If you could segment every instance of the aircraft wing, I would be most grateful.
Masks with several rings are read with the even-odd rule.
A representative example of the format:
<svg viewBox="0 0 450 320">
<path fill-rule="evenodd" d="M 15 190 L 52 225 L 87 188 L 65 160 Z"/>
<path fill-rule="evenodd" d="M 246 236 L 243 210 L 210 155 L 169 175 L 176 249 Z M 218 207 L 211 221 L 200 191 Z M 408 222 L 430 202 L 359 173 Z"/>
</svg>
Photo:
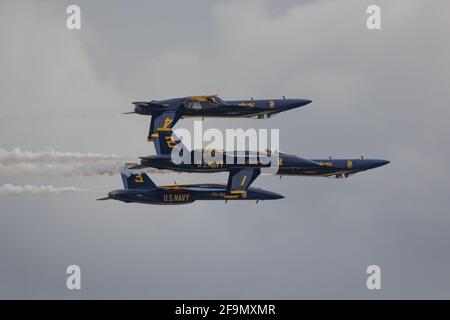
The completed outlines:
<svg viewBox="0 0 450 320">
<path fill-rule="evenodd" d="M 227 188 L 227 194 L 244 194 L 251 184 L 258 176 L 260 173 L 260 168 L 244 168 L 240 169 L 234 169 L 230 171 Z"/>
<path fill-rule="evenodd" d="M 179 107 L 171 110 L 166 110 L 156 113 L 152 115 L 148 137 L 148 141 L 152 141 L 157 135 L 157 131 L 170 131 L 171 129 L 176 123 L 180 119 L 181 113 Z"/>
</svg>

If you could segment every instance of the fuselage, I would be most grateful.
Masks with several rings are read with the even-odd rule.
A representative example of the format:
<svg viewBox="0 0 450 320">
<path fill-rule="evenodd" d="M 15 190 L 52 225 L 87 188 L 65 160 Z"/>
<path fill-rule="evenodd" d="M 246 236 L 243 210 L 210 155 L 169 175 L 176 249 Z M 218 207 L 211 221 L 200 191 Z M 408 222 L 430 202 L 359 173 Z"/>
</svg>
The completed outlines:
<svg viewBox="0 0 450 320">
<path fill-rule="evenodd" d="M 376 159 L 313 159 L 311 161 L 317 165 L 311 166 L 306 166 L 302 165 L 302 161 L 299 157 L 291 155 L 285 155 L 281 161 L 277 175 L 312 176 L 314 176 L 344 178 L 356 173 L 372 169 L 383 166 L 390 162 L 386 160 Z"/>
<path fill-rule="evenodd" d="M 184 163 L 173 162 L 171 156 L 150 156 L 141 158 L 141 167 L 152 167 L 158 169 L 179 171 L 182 172 L 226 172 L 234 169 L 249 168 L 267 168 L 271 167 L 270 159 L 273 163 L 272 168 L 276 168 L 276 175 L 323 176 L 347 177 L 352 174 L 382 166 L 390 162 L 389 161 L 376 159 L 315 159 L 311 160 L 302 158 L 294 155 L 290 155 L 281 153 L 278 157 L 271 157 L 266 153 L 238 152 L 229 153 L 216 151 L 211 158 L 211 151 L 204 152 L 198 151 L 191 151 L 190 155 Z"/>
<path fill-rule="evenodd" d="M 225 101 L 216 96 L 208 97 L 186 97 L 155 101 L 151 101 L 151 105 L 139 104 L 135 106 L 135 113 L 143 115 L 152 115 L 160 112 L 167 108 L 180 108 L 181 118 L 196 117 L 259 117 L 257 118 L 269 117 L 274 114 L 303 106 L 309 104 L 312 100 L 302 99 L 278 99 L 256 100 L 231 100 Z"/>
<path fill-rule="evenodd" d="M 129 203 L 130 202 L 149 204 L 171 205 L 178 204 L 186 204 L 201 200 L 274 200 L 284 198 L 283 196 L 273 192 L 257 188 L 249 188 L 245 193 L 236 195 L 230 195 L 226 193 L 226 185 L 222 184 L 194 184 L 190 185 L 178 185 L 164 186 L 146 189 L 122 189 L 109 192 L 108 198 Z"/>
</svg>

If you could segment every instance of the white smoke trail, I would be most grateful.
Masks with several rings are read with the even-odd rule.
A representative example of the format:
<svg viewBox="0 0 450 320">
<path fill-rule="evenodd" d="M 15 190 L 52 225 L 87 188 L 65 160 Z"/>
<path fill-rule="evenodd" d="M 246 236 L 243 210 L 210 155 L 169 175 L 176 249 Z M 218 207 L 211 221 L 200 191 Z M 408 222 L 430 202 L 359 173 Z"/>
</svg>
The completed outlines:
<svg viewBox="0 0 450 320">
<path fill-rule="evenodd" d="M 0 178 L 4 178 L 18 175 L 25 176 L 38 176 L 61 177 L 72 177 L 83 176 L 87 177 L 101 175 L 109 175 L 109 176 L 118 174 L 123 166 L 123 163 L 119 161 L 104 161 L 104 162 L 56 164 L 33 164 L 23 163 L 11 166 L 7 166 L 0 164 Z M 156 173 L 160 174 L 167 173 L 167 171 L 149 168 L 142 170 L 149 173 Z"/>
<path fill-rule="evenodd" d="M 16 165 L 8 166 L 0 164 L 0 178 L 18 175 L 29 176 L 44 176 L 57 177 L 64 176 L 62 177 L 84 176 L 107 175 L 113 175 L 119 172 L 123 162 L 114 162 L 108 161 L 106 162 L 81 163 L 59 164 L 35 164 L 21 163 Z"/>
<path fill-rule="evenodd" d="M 15 148 L 11 150 L 0 148 L 0 164 L 5 165 L 14 165 L 20 163 L 45 163 L 50 164 L 59 163 L 82 162 L 91 162 L 109 160 L 115 160 L 122 159 L 120 156 L 95 153 L 82 153 L 62 152 L 53 150 L 36 152 L 29 151 L 25 151 L 19 148 Z"/>
<path fill-rule="evenodd" d="M 38 152 L 24 151 L 19 148 L 15 148 L 9 151 L 0 147 L 0 178 L 18 175 L 29 176 L 71 177 L 80 176 L 114 175 L 119 173 L 126 158 L 115 155 L 87 153 L 60 152 L 55 150 Z M 168 172 L 165 171 L 146 167 L 145 172 L 162 174 Z"/>
<path fill-rule="evenodd" d="M 8 195 L 12 195 L 16 196 L 21 195 L 50 195 L 71 193 L 88 192 L 88 190 L 76 188 L 77 187 L 55 187 L 51 185 L 41 186 L 29 185 L 21 186 L 17 186 L 9 184 L 5 184 L 2 186 L 0 186 L 0 196 Z"/>
</svg>

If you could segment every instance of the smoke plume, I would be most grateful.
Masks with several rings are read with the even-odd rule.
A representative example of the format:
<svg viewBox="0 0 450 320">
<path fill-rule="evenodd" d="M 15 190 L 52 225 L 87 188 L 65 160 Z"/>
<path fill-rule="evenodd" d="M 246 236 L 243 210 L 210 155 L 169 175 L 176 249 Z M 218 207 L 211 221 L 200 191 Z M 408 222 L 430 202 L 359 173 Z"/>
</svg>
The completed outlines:
<svg viewBox="0 0 450 320">
<path fill-rule="evenodd" d="M 17 186 L 9 184 L 5 184 L 2 186 L 0 186 L 0 196 L 7 195 L 16 195 L 14 196 L 23 195 L 49 195 L 62 194 L 84 192 L 88 192 L 88 190 L 76 188 L 77 187 L 55 187 L 51 185 L 41 186 L 29 185 L 21 186 Z"/>
<path fill-rule="evenodd" d="M 62 152 L 53 150 L 36 152 L 28 151 L 24 151 L 19 148 L 8 150 L 0 148 L 0 178 L 10 177 L 16 175 L 31 176 L 68 177 L 83 176 L 112 175 L 118 174 L 125 162 L 128 162 L 126 158 L 115 155 L 102 154 L 96 153 L 84 153 Z M 149 173 L 166 173 L 167 171 L 149 168 L 142 170 Z"/>
<path fill-rule="evenodd" d="M 0 178 L 2 178 L 16 175 L 29 176 L 71 177 L 78 176 L 112 175 L 117 174 L 123 164 L 117 161 L 112 162 L 108 160 L 107 162 L 81 163 L 55 164 L 37 164 L 21 163 L 16 165 L 8 166 L 0 164 Z"/>
<path fill-rule="evenodd" d="M 82 153 L 62 152 L 53 150 L 36 152 L 29 151 L 25 151 L 19 148 L 15 148 L 9 151 L 5 149 L 0 148 L 0 164 L 5 165 L 13 165 L 21 163 L 44 163 L 48 164 L 76 162 L 91 162 L 109 160 L 117 160 L 122 158 L 116 155 L 112 155 L 93 153 Z"/>
</svg>

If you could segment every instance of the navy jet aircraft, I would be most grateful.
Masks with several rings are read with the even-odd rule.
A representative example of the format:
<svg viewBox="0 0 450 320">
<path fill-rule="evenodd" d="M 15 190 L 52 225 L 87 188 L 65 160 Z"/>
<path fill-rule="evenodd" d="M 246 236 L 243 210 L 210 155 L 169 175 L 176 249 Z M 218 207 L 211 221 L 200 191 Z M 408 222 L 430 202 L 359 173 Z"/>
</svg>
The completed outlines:
<svg viewBox="0 0 450 320">
<path fill-rule="evenodd" d="M 257 188 L 249 188 L 246 193 L 236 195 L 227 193 L 226 185 L 222 184 L 198 184 L 182 185 L 156 186 L 146 173 L 133 173 L 129 168 L 129 166 L 125 166 L 121 172 L 124 188 L 120 190 L 116 190 L 109 192 L 107 197 L 101 198 L 96 200 L 105 200 L 112 199 L 122 201 L 127 203 L 131 202 L 147 204 L 173 205 L 176 204 L 187 204 L 199 200 L 256 200 L 257 203 L 260 200 L 273 200 L 285 198 L 282 195 Z"/>
<path fill-rule="evenodd" d="M 216 95 L 207 95 L 205 96 L 193 96 L 163 100 L 146 102 L 133 102 L 134 111 L 125 113 L 126 114 L 132 114 L 149 115 L 152 117 L 148 136 L 148 141 L 152 141 L 158 130 L 167 130 L 173 127 L 180 118 L 195 117 L 243 117 L 268 118 L 281 112 L 300 107 L 309 104 L 312 100 L 300 99 L 279 99 L 257 100 L 234 100 L 224 101 Z"/>
<path fill-rule="evenodd" d="M 267 160 L 271 157 L 270 152 L 230 152 L 215 150 L 194 150 L 190 151 L 169 131 L 164 130 L 157 132 L 154 143 L 157 155 L 141 157 L 141 164 L 131 168 L 140 169 L 148 167 L 165 170 L 171 170 L 183 172 L 230 172 L 226 191 L 231 194 L 244 194 L 253 181 L 261 174 L 261 170 L 271 166 Z M 356 173 L 379 167 L 388 164 L 388 160 L 368 159 L 306 159 L 293 155 L 279 153 L 276 158 L 278 170 L 275 174 L 281 176 L 287 175 L 304 176 L 315 176 L 345 178 Z M 172 149 L 176 153 L 188 152 L 187 161 L 179 164 L 175 163 L 172 158 Z"/>
<path fill-rule="evenodd" d="M 353 174 L 383 166 L 391 162 L 390 161 L 378 159 L 365 159 L 362 157 L 359 159 L 320 159 L 306 160 L 315 163 L 315 165 L 309 166 L 303 166 L 305 159 L 304 159 L 294 155 L 280 154 L 280 160 L 277 175 L 282 176 L 286 175 L 303 176 L 320 176 L 325 177 L 346 178 Z"/>
</svg>

